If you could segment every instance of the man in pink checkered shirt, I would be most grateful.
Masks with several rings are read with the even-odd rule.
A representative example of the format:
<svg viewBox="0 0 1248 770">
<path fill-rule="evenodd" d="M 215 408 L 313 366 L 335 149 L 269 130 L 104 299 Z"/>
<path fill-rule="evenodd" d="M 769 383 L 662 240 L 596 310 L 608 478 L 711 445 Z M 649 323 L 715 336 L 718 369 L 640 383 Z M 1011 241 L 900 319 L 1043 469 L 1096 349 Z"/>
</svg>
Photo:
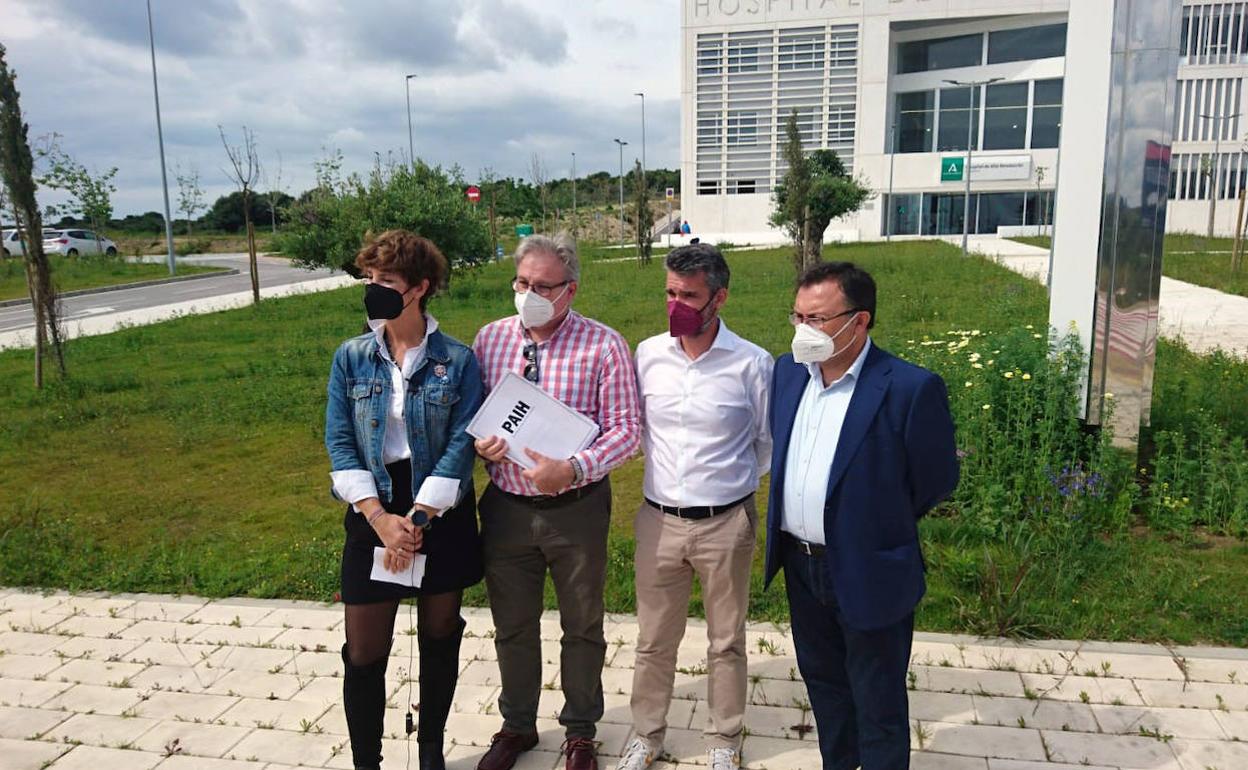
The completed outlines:
<svg viewBox="0 0 1248 770">
<path fill-rule="evenodd" d="M 632 355 L 621 334 L 570 309 L 580 280 L 576 246 L 567 238 L 536 235 L 522 240 L 516 252 L 515 302 L 518 313 L 485 326 L 473 343 L 488 392 L 511 370 L 598 424 L 600 433 L 587 449 L 567 458 L 548 458 L 527 450 L 536 467 L 528 471 L 506 459 L 507 443 L 498 437 L 477 441 L 477 451 L 486 461 L 491 482 L 479 502 L 488 596 L 496 629 L 495 643 L 502 680 L 499 707 L 505 722 L 478 766 L 478 770 L 510 770 L 519 755 L 537 744 L 536 718 L 543 681 L 540 634 L 545 578 L 549 570 L 559 605 L 562 626 L 560 679 L 565 701 L 559 718 L 566 731 L 564 750 L 567 770 L 597 770 L 594 736 L 604 708 L 601 675 L 607 645 L 603 631 L 605 574 L 611 501 L 608 473 L 634 455 L 640 443 L 640 410 Z"/>
</svg>

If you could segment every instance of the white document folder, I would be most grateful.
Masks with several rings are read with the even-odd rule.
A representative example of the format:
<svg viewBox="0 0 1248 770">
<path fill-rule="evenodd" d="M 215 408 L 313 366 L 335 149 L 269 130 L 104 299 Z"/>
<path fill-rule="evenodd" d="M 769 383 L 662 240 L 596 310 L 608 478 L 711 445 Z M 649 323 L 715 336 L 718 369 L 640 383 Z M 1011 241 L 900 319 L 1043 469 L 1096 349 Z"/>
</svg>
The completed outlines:
<svg viewBox="0 0 1248 770">
<path fill-rule="evenodd" d="M 600 429 L 593 421 L 554 398 L 538 387 L 513 372 L 508 372 L 491 392 L 466 429 L 474 438 L 483 439 L 498 436 L 508 441 L 508 459 L 529 470 L 537 465 L 523 451 L 529 449 L 554 459 L 566 459 L 588 447 L 599 434 Z"/>
</svg>

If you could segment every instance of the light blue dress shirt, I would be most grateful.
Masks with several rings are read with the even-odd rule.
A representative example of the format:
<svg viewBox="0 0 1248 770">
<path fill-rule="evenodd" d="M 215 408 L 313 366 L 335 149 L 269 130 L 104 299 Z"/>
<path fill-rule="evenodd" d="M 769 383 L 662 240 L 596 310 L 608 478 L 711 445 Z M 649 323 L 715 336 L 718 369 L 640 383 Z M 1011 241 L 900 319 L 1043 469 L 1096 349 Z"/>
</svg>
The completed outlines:
<svg viewBox="0 0 1248 770">
<path fill-rule="evenodd" d="M 824 516 L 829 476 L 842 429 L 855 388 L 872 343 L 869 337 L 862 350 L 845 374 L 825 387 L 819 364 L 808 364 L 811 376 L 802 396 L 793 423 L 786 461 L 781 529 L 806 542 L 825 545 Z"/>
</svg>

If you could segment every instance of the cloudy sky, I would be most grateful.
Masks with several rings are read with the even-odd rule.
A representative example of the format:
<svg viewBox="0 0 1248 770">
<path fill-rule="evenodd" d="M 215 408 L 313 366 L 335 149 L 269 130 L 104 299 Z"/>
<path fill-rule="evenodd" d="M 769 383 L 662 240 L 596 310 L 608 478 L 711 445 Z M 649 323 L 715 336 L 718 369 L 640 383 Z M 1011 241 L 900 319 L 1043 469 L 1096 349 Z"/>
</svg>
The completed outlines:
<svg viewBox="0 0 1248 770">
<path fill-rule="evenodd" d="M 640 90 L 645 92 L 647 162 L 650 167 L 675 167 L 679 157 L 679 0 L 363 0 L 152 0 L 164 135 L 173 205 L 177 205 L 172 166 L 197 167 L 209 201 L 231 189 L 217 124 L 237 139 L 243 124 L 255 131 L 262 164 L 272 173 L 281 155 L 283 187 L 295 193 L 312 185 L 312 163 L 334 147 L 343 152 L 348 170 L 366 169 L 377 153 L 408 153 L 404 74 L 418 74 L 410 83 L 416 155 L 434 163 L 460 165 L 471 178 L 487 167 L 504 176 L 527 176 L 531 154 L 541 153 L 552 177 L 568 176 L 574 151 L 579 174 L 618 168 L 617 135 L 631 143 L 626 152 L 639 151 L 641 129 Z M 91 169 L 118 168 L 115 208 L 118 215 L 162 208 L 145 0 L 0 0 L 0 39 L 18 76 L 23 108 L 33 137 L 57 131 L 66 150 Z"/>
</svg>

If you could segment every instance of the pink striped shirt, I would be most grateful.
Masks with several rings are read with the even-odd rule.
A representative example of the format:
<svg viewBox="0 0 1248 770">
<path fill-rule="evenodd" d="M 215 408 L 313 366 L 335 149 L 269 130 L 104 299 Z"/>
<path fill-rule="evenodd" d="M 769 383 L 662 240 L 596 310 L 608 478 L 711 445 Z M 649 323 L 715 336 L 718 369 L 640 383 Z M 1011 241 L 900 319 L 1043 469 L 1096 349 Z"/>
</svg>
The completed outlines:
<svg viewBox="0 0 1248 770">
<path fill-rule="evenodd" d="M 633 360 L 627 343 L 619 332 L 570 310 L 564 321 L 548 340 L 538 343 L 539 386 L 553 397 L 594 421 L 600 428 L 600 434 L 587 449 L 575 455 L 585 474 L 583 485 L 599 480 L 634 455 L 640 445 L 640 411 Z M 516 315 L 489 324 L 480 330 L 472 345 L 480 364 L 487 393 L 509 370 L 523 376 L 526 363 L 522 350 L 529 338 Z M 486 464 L 492 483 L 507 492 L 529 496 L 542 495 L 537 487 L 522 476 L 523 468 L 509 461 Z"/>
</svg>

